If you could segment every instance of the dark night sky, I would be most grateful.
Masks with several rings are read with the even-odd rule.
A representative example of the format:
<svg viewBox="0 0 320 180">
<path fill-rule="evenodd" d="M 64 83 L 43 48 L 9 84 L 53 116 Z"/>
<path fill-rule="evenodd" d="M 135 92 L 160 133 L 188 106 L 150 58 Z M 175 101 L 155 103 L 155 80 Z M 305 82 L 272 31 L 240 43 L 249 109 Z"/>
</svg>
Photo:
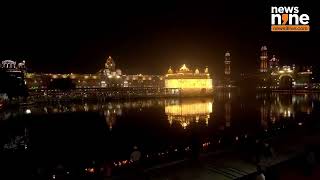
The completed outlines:
<svg viewBox="0 0 320 180">
<path fill-rule="evenodd" d="M 224 51 L 229 50 L 232 56 L 232 69 L 234 74 L 253 71 L 257 68 L 260 45 L 266 44 L 271 52 L 279 56 L 282 63 L 291 63 L 311 65 L 318 65 L 320 59 L 316 54 L 320 49 L 320 25 L 319 6 L 305 0 L 297 1 L 284 0 L 275 2 L 259 0 L 255 3 L 247 1 L 213 1 L 209 3 L 187 2 L 171 2 L 156 1 L 136 3 L 129 3 L 125 2 L 114 4 L 52 4 L 48 3 L 35 5 L 25 4 L 10 6 L 1 6 L 0 59 L 10 59 L 19 60 L 26 59 L 29 67 L 38 72 L 85 72 L 92 73 L 97 71 L 103 66 L 105 56 L 110 55 L 115 57 L 117 66 L 127 74 L 164 74 L 170 65 L 176 67 L 184 63 L 201 67 L 208 65 L 211 72 L 215 75 L 220 76 L 223 70 Z M 300 6 L 300 11 L 310 15 L 311 21 L 311 32 L 305 33 L 270 33 L 270 9 L 271 5 Z"/>
</svg>

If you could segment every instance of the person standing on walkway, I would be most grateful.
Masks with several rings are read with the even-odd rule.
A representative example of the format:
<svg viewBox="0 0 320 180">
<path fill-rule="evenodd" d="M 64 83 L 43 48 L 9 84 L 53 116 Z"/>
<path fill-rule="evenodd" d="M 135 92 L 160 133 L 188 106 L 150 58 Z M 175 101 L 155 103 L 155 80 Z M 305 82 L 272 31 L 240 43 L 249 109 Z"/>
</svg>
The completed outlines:
<svg viewBox="0 0 320 180">
<path fill-rule="evenodd" d="M 139 151 L 137 146 L 134 146 L 133 149 L 133 151 L 130 156 L 130 161 L 131 159 L 132 163 L 134 169 L 138 169 L 140 165 L 141 152 Z"/>
<path fill-rule="evenodd" d="M 265 159 L 265 163 L 267 164 L 271 163 L 272 160 L 274 156 L 274 152 L 272 146 L 268 143 L 264 143 L 264 151 L 263 149 Z"/>
<path fill-rule="evenodd" d="M 269 143 L 265 143 L 264 145 L 265 153 L 265 157 L 268 158 L 272 158 L 274 154 L 273 148 L 272 147 Z"/>
<path fill-rule="evenodd" d="M 130 156 L 130 160 L 134 163 L 138 163 L 140 160 L 141 156 L 141 152 L 139 151 L 137 146 L 135 146 L 133 147 L 134 151 L 133 151 Z"/>
<path fill-rule="evenodd" d="M 139 151 L 137 146 L 134 146 L 133 149 L 133 151 L 130 156 L 130 159 L 132 163 L 132 168 L 134 175 L 134 176 L 138 176 L 141 175 L 142 171 L 141 172 L 140 162 L 141 156 L 141 152 Z"/>
</svg>

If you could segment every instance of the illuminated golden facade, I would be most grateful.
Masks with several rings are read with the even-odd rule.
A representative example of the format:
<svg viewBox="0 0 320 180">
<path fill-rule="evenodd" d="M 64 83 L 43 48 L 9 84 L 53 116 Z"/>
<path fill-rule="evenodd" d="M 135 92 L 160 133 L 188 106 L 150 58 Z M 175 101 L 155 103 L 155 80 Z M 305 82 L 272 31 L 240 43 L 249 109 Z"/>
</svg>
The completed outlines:
<svg viewBox="0 0 320 180">
<path fill-rule="evenodd" d="M 106 59 L 105 67 L 101 69 L 96 73 L 88 74 L 67 73 L 63 74 L 49 73 L 31 73 L 25 72 L 25 77 L 24 79 L 27 86 L 30 90 L 39 90 L 48 89 L 53 82 L 58 79 L 69 79 L 74 84 L 76 89 L 120 88 L 122 87 L 139 88 L 159 88 L 166 89 L 165 95 L 189 95 L 193 96 L 202 95 L 208 95 L 212 94 L 213 87 L 208 68 L 206 68 L 202 71 L 199 71 L 199 69 L 191 70 L 184 64 L 178 71 L 174 71 L 170 68 L 165 76 L 163 75 L 144 75 L 140 74 L 132 75 L 124 75 L 121 70 L 115 68 L 115 62 L 109 55 Z"/>
<path fill-rule="evenodd" d="M 212 111 L 213 106 L 212 104 L 212 100 L 208 99 L 202 99 L 201 101 L 192 99 L 180 99 L 182 100 L 170 101 L 166 101 L 165 106 L 165 112 L 168 117 L 169 123 L 171 124 L 175 121 L 179 122 L 183 128 L 186 128 L 191 122 L 195 122 L 197 123 L 202 120 L 203 122 L 204 120 L 207 125 Z"/>
<path fill-rule="evenodd" d="M 124 75 L 120 69 L 116 69 L 115 62 L 110 55 L 105 60 L 105 67 L 99 70 L 98 72 L 90 74 L 82 74 L 68 73 L 64 74 L 48 73 L 25 73 L 25 83 L 29 89 L 47 89 L 53 80 L 58 79 L 70 79 L 74 83 L 76 88 L 79 89 L 102 88 L 115 87 L 139 87 L 143 88 L 147 87 L 162 88 L 164 87 L 164 80 L 163 75 L 144 75 L 140 74 L 134 75 Z M 12 67 L 16 66 L 14 64 Z"/>
<path fill-rule="evenodd" d="M 171 68 L 169 68 L 168 72 L 165 77 L 165 88 L 171 88 L 180 89 L 181 95 L 207 95 L 212 94 L 213 90 L 213 87 L 212 80 L 208 71 L 208 68 L 205 68 L 204 72 L 202 73 L 197 69 L 194 71 L 191 70 L 184 64 L 175 74 Z"/>
</svg>

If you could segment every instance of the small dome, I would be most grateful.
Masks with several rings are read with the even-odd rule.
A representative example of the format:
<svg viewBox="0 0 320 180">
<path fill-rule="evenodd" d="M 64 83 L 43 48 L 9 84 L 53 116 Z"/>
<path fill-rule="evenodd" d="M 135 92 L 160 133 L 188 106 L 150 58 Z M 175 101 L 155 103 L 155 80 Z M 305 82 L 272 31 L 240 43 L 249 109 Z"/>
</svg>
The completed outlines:
<svg viewBox="0 0 320 180">
<path fill-rule="evenodd" d="M 171 69 L 171 65 L 168 70 L 168 74 L 173 74 L 173 70 Z"/>
<path fill-rule="evenodd" d="M 204 71 L 206 74 L 209 73 L 208 67 L 206 67 Z"/>
<path fill-rule="evenodd" d="M 105 62 L 105 67 L 106 69 L 110 69 L 112 71 L 116 70 L 115 69 L 115 63 L 112 57 L 110 56 L 109 55 Z"/>
<path fill-rule="evenodd" d="M 189 71 L 189 67 L 188 69 L 187 67 L 184 63 L 180 69 L 180 71 L 187 72 Z"/>
<path fill-rule="evenodd" d="M 261 51 L 266 51 L 267 49 L 267 47 L 266 46 L 262 46 L 261 49 Z"/>
<path fill-rule="evenodd" d="M 119 69 L 116 70 L 117 75 L 121 75 L 122 73 L 123 72 Z"/>
</svg>

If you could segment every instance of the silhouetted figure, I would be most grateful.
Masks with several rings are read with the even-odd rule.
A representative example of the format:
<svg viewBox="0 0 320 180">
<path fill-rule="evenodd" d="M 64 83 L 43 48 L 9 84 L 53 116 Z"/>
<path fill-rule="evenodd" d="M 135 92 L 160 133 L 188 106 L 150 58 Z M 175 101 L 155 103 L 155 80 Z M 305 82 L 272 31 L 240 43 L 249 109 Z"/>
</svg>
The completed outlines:
<svg viewBox="0 0 320 180">
<path fill-rule="evenodd" d="M 135 146 L 133 147 L 134 151 L 133 151 L 130 156 L 130 160 L 134 163 L 139 163 L 141 156 L 141 152 L 139 151 L 137 146 Z"/>
<path fill-rule="evenodd" d="M 313 169 L 314 168 L 316 163 L 316 159 L 314 151 L 309 147 L 310 146 L 306 147 L 305 158 L 305 167 L 304 165 L 305 171 L 305 175 L 309 176 L 312 175 Z"/>
<path fill-rule="evenodd" d="M 264 152 L 264 156 L 266 159 L 267 160 L 271 159 L 273 157 L 274 153 L 273 149 L 271 145 L 267 143 L 264 143 L 263 152 Z"/>
<path fill-rule="evenodd" d="M 255 162 L 257 164 L 259 164 L 261 159 L 262 148 L 262 144 L 260 140 L 257 139 L 255 142 L 254 148 Z"/>
<path fill-rule="evenodd" d="M 134 146 L 133 149 L 133 151 L 130 156 L 130 160 L 132 161 L 132 165 L 133 171 L 136 175 L 139 175 L 141 171 L 140 170 L 141 167 L 140 166 L 141 152 L 139 151 L 137 146 Z"/>
<path fill-rule="evenodd" d="M 201 142 L 200 140 L 199 133 L 197 132 L 193 132 L 192 135 L 191 139 L 191 143 L 192 147 L 191 146 L 192 154 L 192 158 L 193 160 L 197 160 L 199 158 L 201 146 Z"/>
<path fill-rule="evenodd" d="M 102 176 L 105 177 L 111 177 L 112 175 L 112 170 L 113 166 L 112 161 L 111 159 L 108 159 L 104 161 L 101 168 Z"/>
</svg>

